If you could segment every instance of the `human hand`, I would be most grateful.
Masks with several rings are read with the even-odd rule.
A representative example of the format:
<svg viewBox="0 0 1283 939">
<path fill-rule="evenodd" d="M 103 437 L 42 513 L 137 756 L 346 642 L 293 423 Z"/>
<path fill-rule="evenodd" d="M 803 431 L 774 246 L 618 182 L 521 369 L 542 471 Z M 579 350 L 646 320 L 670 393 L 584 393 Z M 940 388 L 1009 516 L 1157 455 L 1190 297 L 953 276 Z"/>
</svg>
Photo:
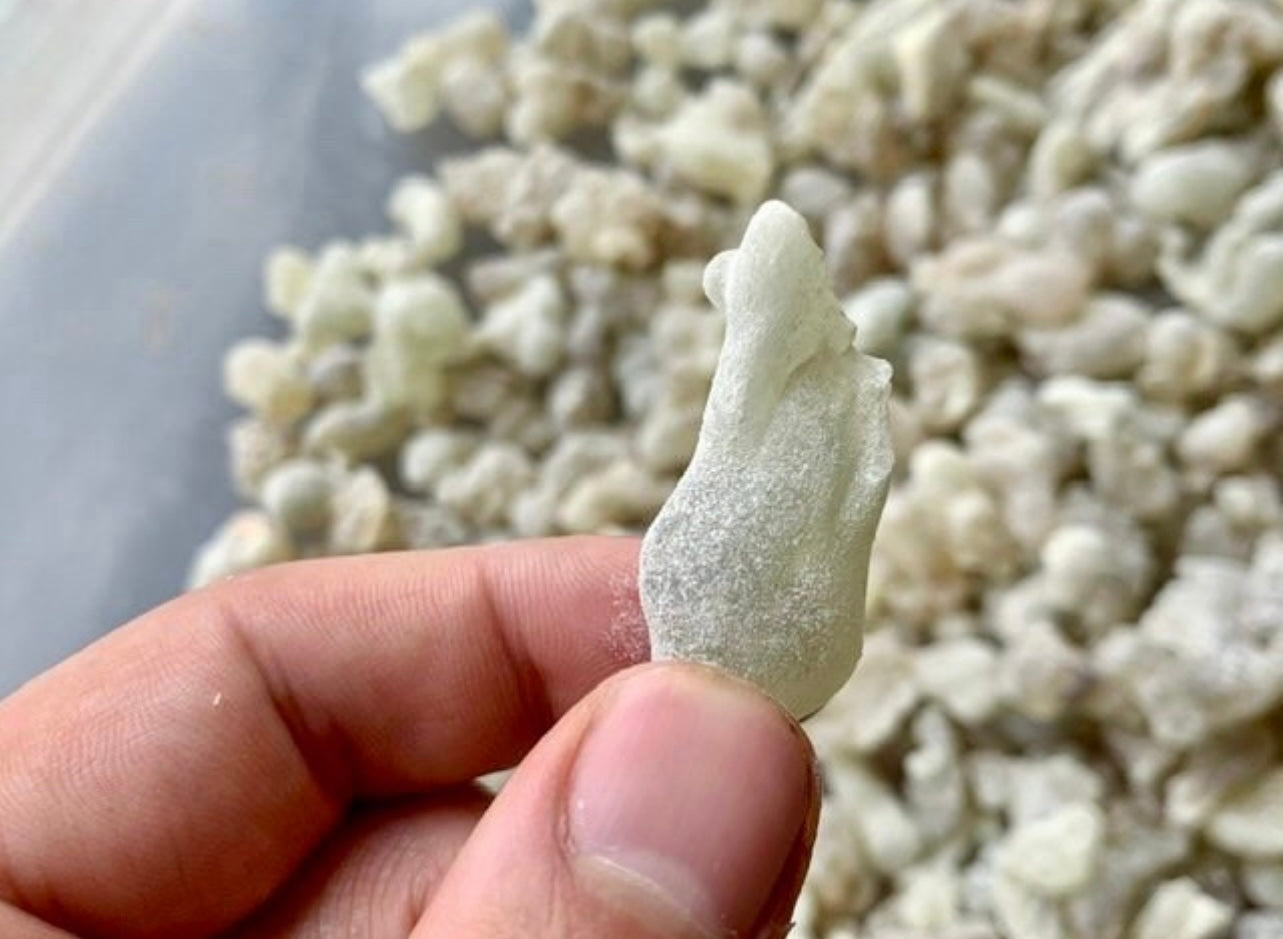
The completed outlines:
<svg viewBox="0 0 1283 939">
<path fill-rule="evenodd" d="M 636 540 L 577 538 L 490 547 L 302 562 L 243 575 L 164 605 L 111 634 L 0 703 L 0 936 L 11 939 L 92 936 L 552 937 L 781 937 L 809 856 L 819 806 L 812 752 L 794 723 L 757 691 L 714 671 L 690 665 L 645 664 L 646 634 L 636 597 Z M 521 764 L 493 802 L 471 781 L 520 760 Z"/>
</svg>

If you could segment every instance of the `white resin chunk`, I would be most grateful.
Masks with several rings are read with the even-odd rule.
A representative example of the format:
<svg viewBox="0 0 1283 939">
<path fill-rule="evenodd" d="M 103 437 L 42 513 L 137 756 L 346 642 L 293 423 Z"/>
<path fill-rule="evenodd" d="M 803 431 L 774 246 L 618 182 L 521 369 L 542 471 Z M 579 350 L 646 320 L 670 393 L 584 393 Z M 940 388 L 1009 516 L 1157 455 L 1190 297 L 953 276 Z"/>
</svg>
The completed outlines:
<svg viewBox="0 0 1283 939">
<path fill-rule="evenodd" d="M 893 461 L 888 420 L 890 366 L 856 351 L 853 329 L 831 289 L 822 254 L 811 238 L 804 218 L 781 202 L 765 203 L 750 220 L 740 248 L 717 255 L 705 272 L 705 291 L 726 319 L 726 334 L 695 452 L 688 469 L 644 537 L 640 565 L 640 592 L 655 659 L 684 659 L 714 665 L 758 684 L 799 718 L 818 710 L 849 678 L 860 655 L 869 551 L 885 497 Z"/>
</svg>

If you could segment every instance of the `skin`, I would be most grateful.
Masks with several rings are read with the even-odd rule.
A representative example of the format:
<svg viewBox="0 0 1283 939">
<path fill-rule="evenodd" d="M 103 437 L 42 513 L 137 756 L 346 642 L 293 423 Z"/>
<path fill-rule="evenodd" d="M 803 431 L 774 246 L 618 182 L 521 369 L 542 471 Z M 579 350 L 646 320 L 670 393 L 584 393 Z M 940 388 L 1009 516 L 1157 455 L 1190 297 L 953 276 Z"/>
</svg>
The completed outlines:
<svg viewBox="0 0 1283 939">
<path fill-rule="evenodd" d="M 758 691 L 699 665 L 646 664 L 646 634 L 636 595 L 637 542 L 632 539 L 574 538 L 455 550 L 310 561 L 249 573 L 176 599 L 117 630 L 0 702 L 0 935 L 17 939 L 76 936 L 613 937 L 782 937 L 809 858 L 819 806 L 813 754 L 796 724 Z M 496 798 L 474 784 L 476 776 L 521 763 Z"/>
</svg>

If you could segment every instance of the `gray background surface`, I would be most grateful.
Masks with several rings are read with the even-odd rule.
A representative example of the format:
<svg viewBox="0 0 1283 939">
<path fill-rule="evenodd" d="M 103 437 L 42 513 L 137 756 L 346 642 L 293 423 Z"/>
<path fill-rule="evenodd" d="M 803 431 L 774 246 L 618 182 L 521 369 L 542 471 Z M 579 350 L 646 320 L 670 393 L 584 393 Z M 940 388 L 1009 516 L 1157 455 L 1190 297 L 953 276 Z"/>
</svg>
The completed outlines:
<svg viewBox="0 0 1283 939">
<path fill-rule="evenodd" d="M 223 350 L 238 337 L 280 329 L 260 307 L 259 267 L 264 252 L 281 241 L 313 248 L 327 239 L 381 230 L 383 194 L 399 170 L 428 167 L 436 156 L 464 145 L 448 128 L 406 138 L 390 134 L 360 92 L 354 76 L 361 65 L 392 50 L 409 32 L 438 23 L 473 5 L 463 0 L 270 0 L 200 0 L 168 32 L 153 56 L 79 143 L 52 186 L 0 248 L 0 696 L 102 633 L 180 591 L 192 551 L 236 504 L 225 469 L 224 428 L 235 412 L 220 396 L 219 364 Z"/>
</svg>

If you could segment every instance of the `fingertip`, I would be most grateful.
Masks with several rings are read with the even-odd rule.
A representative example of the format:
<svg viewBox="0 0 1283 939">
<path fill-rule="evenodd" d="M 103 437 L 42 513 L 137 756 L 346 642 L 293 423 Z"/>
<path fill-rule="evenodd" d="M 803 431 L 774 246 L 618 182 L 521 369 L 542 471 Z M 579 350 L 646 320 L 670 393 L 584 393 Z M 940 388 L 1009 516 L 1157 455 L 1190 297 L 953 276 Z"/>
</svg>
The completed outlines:
<svg viewBox="0 0 1283 939">
<path fill-rule="evenodd" d="M 641 884 L 652 900 L 676 909 L 710 935 L 752 935 L 776 914 L 782 884 L 790 908 L 809 852 L 818 801 L 818 786 L 813 750 L 793 718 L 755 687 L 708 667 L 679 663 L 656 663 L 626 672 L 610 682 L 610 696 L 588 731 L 572 772 L 567 809 L 571 852 L 588 863 L 594 877 Z"/>
<path fill-rule="evenodd" d="M 417 935 L 510 935 L 496 924 L 557 921 L 559 934 L 610 935 L 625 939 L 699 939 L 777 934 L 791 909 L 809 856 L 818 805 L 818 786 L 812 749 L 794 720 L 758 690 L 715 669 L 663 661 L 636 666 L 608 679 L 554 727 L 516 770 L 460 858 Z"/>
</svg>

